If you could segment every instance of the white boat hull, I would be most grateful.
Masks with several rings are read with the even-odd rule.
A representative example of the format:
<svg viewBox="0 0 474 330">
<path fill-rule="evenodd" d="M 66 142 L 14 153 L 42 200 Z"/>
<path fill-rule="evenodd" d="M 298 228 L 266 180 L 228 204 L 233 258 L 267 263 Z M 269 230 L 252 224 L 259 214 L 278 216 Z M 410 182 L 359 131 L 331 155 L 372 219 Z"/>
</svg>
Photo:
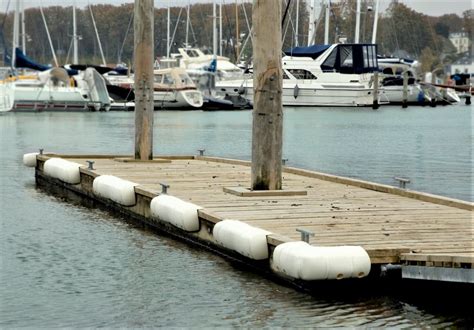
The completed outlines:
<svg viewBox="0 0 474 330">
<path fill-rule="evenodd" d="M 201 108 L 203 104 L 203 100 L 202 93 L 196 90 L 190 89 L 191 90 L 186 90 L 154 91 L 154 105 L 155 109 L 196 109 Z"/>
<path fill-rule="evenodd" d="M 45 110 L 71 110 L 84 111 L 95 110 L 95 104 L 91 101 L 83 96 L 80 90 L 76 88 L 53 88 L 46 86 L 15 86 L 14 93 L 14 102 L 13 111 L 19 111 L 30 110 L 34 111 Z"/>
<path fill-rule="evenodd" d="M 291 82 L 285 83 L 284 81 L 282 93 L 282 102 L 283 106 L 339 106 L 343 107 L 347 106 L 351 107 L 358 106 L 371 106 L 373 103 L 373 89 L 364 87 L 364 85 L 355 86 L 351 86 L 339 84 L 308 84 Z M 222 81 L 217 84 L 217 92 L 221 95 L 231 95 L 240 94 L 251 102 L 253 102 L 253 87 L 252 81 L 236 81 L 232 82 L 228 81 Z"/>
<path fill-rule="evenodd" d="M 1 83 L 0 81 L 0 112 L 6 112 L 12 110 L 14 103 L 14 88 L 13 84 L 9 83 Z"/>
<path fill-rule="evenodd" d="M 385 86 L 381 88 L 382 100 L 386 99 L 390 103 L 399 104 L 403 102 L 403 86 Z M 420 103 L 424 100 L 428 101 L 430 100 L 425 94 L 419 85 L 414 85 L 416 86 L 410 85 L 412 86 L 408 86 L 407 93 L 407 103 Z"/>
</svg>

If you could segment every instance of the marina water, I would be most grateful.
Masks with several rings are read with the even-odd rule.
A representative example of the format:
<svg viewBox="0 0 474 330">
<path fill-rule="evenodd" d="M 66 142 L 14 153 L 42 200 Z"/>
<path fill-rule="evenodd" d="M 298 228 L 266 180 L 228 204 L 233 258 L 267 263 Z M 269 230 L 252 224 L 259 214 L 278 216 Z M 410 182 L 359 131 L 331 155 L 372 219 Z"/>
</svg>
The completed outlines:
<svg viewBox="0 0 474 330">
<path fill-rule="evenodd" d="M 84 113 L 62 113 L 8 113 L 0 115 L 1 178 L 0 203 L 1 208 L 0 327 L 236 327 L 379 326 L 412 327 L 468 325 L 473 321 L 468 311 L 450 308 L 450 301 L 415 301 L 394 295 L 340 296 L 310 296 L 273 283 L 261 277 L 236 268 L 220 257 L 134 227 L 121 219 L 104 211 L 66 202 L 35 188 L 33 170 L 21 164 L 21 154 L 42 149 L 59 153 L 108 154 L 132 154 L 134 145 L 134 112 Z M 468 106 L 432 107 L 383 107 L 376 111 L 369 109 L 287 108 L 284 112 L 284 156 L 291 166 L 394 185 L 393 176 L 409 177 L 411 189 L 472 201 L 472 109 Z M 252 111 L 220 112 L 164 112 L 155 112 L 154 154 L 195 154 L 203 147 L 207 155 L 250 159 Z"/>
</svg>

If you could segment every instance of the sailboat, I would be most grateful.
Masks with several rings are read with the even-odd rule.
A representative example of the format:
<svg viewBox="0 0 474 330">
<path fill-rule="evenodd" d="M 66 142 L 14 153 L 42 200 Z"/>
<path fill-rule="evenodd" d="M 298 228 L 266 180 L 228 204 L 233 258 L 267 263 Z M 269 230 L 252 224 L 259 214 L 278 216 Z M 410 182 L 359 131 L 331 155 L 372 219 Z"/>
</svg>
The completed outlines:
<svg viewBox="0 0 474 330">
<path fill-rule="evenodd" d="M 104 79 L 94 68 L 89 68 L 81 72 L 74 71 L 59 67 L 51 67 L 38 64 L 26 56 L 17 46 L 19 46 L 19 17 L 20 1 L 17 1 L 14 22 L 14 27 L 13 50 L 11 62 L 12 69 L 10 81 L 13 83 L 14 102 L 11 111 L 73 110 L 108 110 L 110 106 L 110 101 Z M 40 8 L 55 62 L 57 64 L 47 26 L 41 7 Z M 34 70 L 25 75 L 19 75 L 16 70 L 18 68 L 25 68 Z"/>
<path fill-rule="evenodd" d="M 26 75 L 13 75 L 11 79 L 14 84 L 14 103 L 11 111 L 42 111 L 47 110 L 92 111 L 109 110 L 110 106 L 110 100 L 105 81 L 103 77 L 93 68 L 88 68 L 84 71 L 74 72 L 66 70 L 65 68 L 57 67 L 52 68 L 36 64 L 29 59 L 18 49 L 16 49 L 16 67 L 35 69 Z M 31 66 L 24 63 L 32 63 Z"/>
<path fill-rule="evenodd" d="M 186 39 L 185 47 L 178 48 L 178 53 L 169 53 L 169 40 L 167 50 L 167 59 L 161 62 L 169 67 L 170 63 L 185 69 L 198 88 L 198 90 L 202 92 L 204 101 L 203 110 L 232 110 L 249 109 L 253 105 L 244 98 L 237 96 L 232 98 L 219 95 L 216 93 L 215 86 L 216 81 L 221 80 L 228 80 L 241 79 L 243 76 L 243 72 L 239 67 L 232 63 L 228 57 L 217 55 L 217 46 L 218 42 L 217 33 L 217 20 L 216 1 L 213 1 L 213 49 L 212 54 L 205 54 L 201 49 L 194 47 L 190 47 Z M 187 8 L 188 15 L 187 26 L 189 23 L 189 5 Z M 220 29 L 222 32 L 222 25 Z"/>
</svg>

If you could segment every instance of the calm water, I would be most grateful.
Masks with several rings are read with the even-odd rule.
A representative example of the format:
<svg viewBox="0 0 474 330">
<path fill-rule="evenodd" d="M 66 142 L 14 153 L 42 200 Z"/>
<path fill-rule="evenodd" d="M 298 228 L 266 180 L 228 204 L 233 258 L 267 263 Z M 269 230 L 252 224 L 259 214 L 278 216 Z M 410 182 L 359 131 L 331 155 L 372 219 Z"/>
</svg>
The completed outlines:
<svg viewBox="0 0 474 330">
<path fill-rule="evenodd" d="M 0 115 L 1 180 L 0 185 L 1 226 L 0 237 L 0 327 L 231 327 L 380 326 L 413 327 L 464 325 L 472 322 L 467 312 L 446 310 L 450 302 L 437 301 L 427 304 L 390 296 L 338 297 L 314 297 L 297 292 L 235 268 L 219 257 L 135 228 L 103 211 L 70 204 L 35 188 L 33 169 L 21 166 L 21 154 L 43 148 L 48 151 L 71 153 L 133 153 L 134 113 L 106 113 L 12 113 Z M 290 165 L 390 184 L 394 175 L 408 176 L 413 182 L 409 188 L 472 201 L 472 119 L 470 107 L 461 106 L 401 109 L 384 107 L 375 112 L 369 109 L 285 109 L 284 154 Z M 245 159 L 250 158 L 251 112 L 155 112 L 155 154 L 195 154 L 197 149 L 206 148 L 206 154 Z"/>
</svg>

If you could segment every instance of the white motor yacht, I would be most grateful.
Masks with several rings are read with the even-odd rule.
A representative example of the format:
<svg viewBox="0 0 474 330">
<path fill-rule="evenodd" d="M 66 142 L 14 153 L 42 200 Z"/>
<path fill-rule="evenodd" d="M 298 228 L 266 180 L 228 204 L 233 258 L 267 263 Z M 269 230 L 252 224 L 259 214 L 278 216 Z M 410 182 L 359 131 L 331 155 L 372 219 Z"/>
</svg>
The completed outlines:
<svg viewBox="0 0 474 330">
<path fill-rule="evenodd" d="M 373 75 L 378 69 L 376 53 L 377 49 L 376 44 L 335 44 L 331 45 L 316 45 L 308 47 L 297 47 L 286 52 L 282 60 L 283 76 L 283 82 L 282 101 L 284 106 L 372 106 L 374 99 L 374 80 Z M 230 81 L 217 81 L 216 86 L 217 92 L 224 95 L 241 94 L 253 103 L 253 79 L 241 79 Z M 378 94 L 376 99 L 380 102 Z"/>
</svg>

